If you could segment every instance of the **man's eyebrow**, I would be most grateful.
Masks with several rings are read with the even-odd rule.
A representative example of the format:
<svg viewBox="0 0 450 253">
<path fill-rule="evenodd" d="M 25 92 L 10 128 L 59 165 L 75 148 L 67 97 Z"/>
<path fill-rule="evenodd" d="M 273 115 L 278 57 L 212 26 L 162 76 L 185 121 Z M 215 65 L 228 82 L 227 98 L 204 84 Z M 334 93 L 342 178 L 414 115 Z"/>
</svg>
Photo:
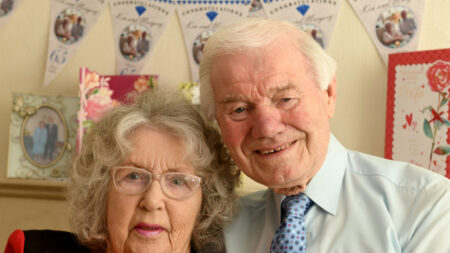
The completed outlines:
<svg viewBox="0 0 450 253">
<path fill-rule="evenodd" d="M 223 104 L 227 104 L 236 102 L 241 101 L 247 101 L 247 98 L 241 94 L 231 94 L 218 101 L 218 103 Z M 288 83 L 288 84 L 281 86 L 275 86 L 270 88 L 269 91 L 272 94 L 274 94 L 282 92 L 296 89 L 296 85 L 292 84 L 293 83 Z"/>
<path fill-rule="evenodd" d="M 273 94 L 285 91 L 294 90 L 296 89 L 296 85 L 292 84 L 293 83 L 288 83 L 288 84 L 281 86 L 276 86 L 270 89 L 270 90 Z"/>
<path fill-rule="evenodd" d="M 233 103 L 239 101 L 243 101 L 248 100 L 242 95 L 229 95 L 227 96 L 218 102 L 221 104 L 226 104 Z"/>
</svg>

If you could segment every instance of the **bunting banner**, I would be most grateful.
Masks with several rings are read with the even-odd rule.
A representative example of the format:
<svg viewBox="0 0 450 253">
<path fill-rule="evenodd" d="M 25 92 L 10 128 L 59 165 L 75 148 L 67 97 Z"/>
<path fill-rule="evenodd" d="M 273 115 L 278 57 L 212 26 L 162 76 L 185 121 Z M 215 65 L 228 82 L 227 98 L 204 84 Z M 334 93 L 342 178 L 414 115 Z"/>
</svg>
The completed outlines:
<svg viewBox="0 0 450 253">
<path fill-rule="evenodd" d="M 267 18 L 267 14 L 266 14 L 262 0 L 250 0 L 249 7 L 249 11 L 247 17 L 252 18 Z"/>
<path fill-rule="evenodd" d="M 301 30 L 310 35 L 322 48 L 327 49 L 334 30 L 335 25 L 339 9 L 341 4 L 341 0 L 286 0 L 282 1 L 274 0 L 264 0 L 264 4 L 269 18 L 272 19 L 285 20 L 290 22 L 297 26 Z"/>
<path fill-rule="evenodd" d="M 417 51 L 419 38 L 425 4 L 425 0 L 382 0 L 378 1 L 366 0 L 349 0 L 352 7 L 360 19 L 376 47 L 385 64 L 387 64 L 389 54 L 402 52 Z"/>
<path fill-rule="evenodd" d="M 175 8 L 173 0 L 146 0 L 134 1 L 110 0 L 111 13 L 112 19 L 115 48 L 116 48 L 116 74 L 123 75 L 134 75 L 139 74 L 149 57 L 154 48 L 155 43 L 157 42 L 165 28 Z"/>
<path fill-rule="evenodd" d="M 51 11 L 47 57 L 46 69 L 44 82 L 44 86 L 46 86 L 56 77 L 79 47 L 82 41 L 96 22 L 99 16 L 106 6 L 106 0 L 52 0 L 51 5 Z"/>
<path fill-rule="evenodd" d="M 11 16 L 12 12 L 14 12 L 21 1 L 22 0 L 0 0 L 0 28 L 6 23 Z"/>
<path fill-rule="evenodd" d="M 224 1 L 220 0 L 208 1 L 204 0 L 198 1 L 196 0 L 184 1 L 179 0 L 177 7 L 178 13 L 181 25 L 183 31 L 185 44 L 188 56 L 190 66 L 191 80 L 198 83 L 199 79 L 198 67 L 202 57 L 202 52 L 204 45 L 210 36 L 219 28 L 226 25 L 247 17 L 249 10 L 249 0 L 228 0 Z M 197 91 L 194 91 L 193 103 L 198 103 L 197 99 Z"/>
</svg>

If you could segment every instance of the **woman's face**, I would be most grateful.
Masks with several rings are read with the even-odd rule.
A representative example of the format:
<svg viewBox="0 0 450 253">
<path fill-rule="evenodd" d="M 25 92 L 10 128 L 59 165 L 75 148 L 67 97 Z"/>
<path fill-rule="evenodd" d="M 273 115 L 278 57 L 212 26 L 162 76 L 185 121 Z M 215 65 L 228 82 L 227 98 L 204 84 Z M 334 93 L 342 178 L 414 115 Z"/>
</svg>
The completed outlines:
<svg viewBox="0 0 450 253">
<path fill-rule="evenodd" d="M 109 243 L 106 252 L 162 252 L 166 253 L 179 252 L 190 252 L 190 245 L 191 235 L 201 206 L 202 198 L 201 186 L 190 198 L 179 200 L 170 199 L 163 194 L 159 181 L 154 180 L 144 193 L 137 195 L 127 195 L 117 191 L 111 182 L 107 205 L 107 224 L 109 232 Z M 195 175 L 195 169 L 185 157 L 185 150 L 184 143 L 176 137 L 147 128 L 141 128 L 133 133 L 130 140 L 134 149 L 127 158 L 124 166 L 131 166 L 145 169 L 155 174 L 161 174 L 169 171 L 186 173 Z"/>
</svg>

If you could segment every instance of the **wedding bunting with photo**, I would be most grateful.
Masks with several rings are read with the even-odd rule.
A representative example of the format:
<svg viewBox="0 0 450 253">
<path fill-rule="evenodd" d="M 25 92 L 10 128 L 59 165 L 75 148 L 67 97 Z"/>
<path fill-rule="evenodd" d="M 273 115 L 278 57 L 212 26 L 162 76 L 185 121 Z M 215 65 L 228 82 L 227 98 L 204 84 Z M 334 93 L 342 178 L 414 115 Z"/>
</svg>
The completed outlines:
<svg viewBox="0 0 450 253">
<path fill-rule="evenodd" d="M 14 11 L 15 11 L 22 0 L 0 0 L 0 28 L 5 24 L 11 16 Z"/>
<path fill-rule="evenodd" d="M 45 73 L 44 86 L 47 86 L 58 74 L 64 67 L 79 47 L 83 39 L 86 37 L 90 30 L 96 23 L 99 16 L 106 6 L 106 0 L 51 0 L 51 10 L 46 68 Z"/>
<path fill-rule="evenodd" d="M 248 13 L 247 17 L 252 18 L 266 18 L 268 17 L 264 7 L 263 0 L 250 0 L 250 1 L 247 5 L 249 6 Z"/>
<path fill-rule="evenodd" d="M 425 4 L 425 0 L 383 0 L 379 1 L 365 0 L 348 0 L 354 10 L 358 16 L 375 45 L 383 61 L 387 64 L 389 54 L 403 52 L 416 51 L 418 47 L 419 38 Z"/>
<path fill-rule="evenodd" d="M 116 64 L 116 74 L 121 75 L 138 75 L 145 64 L 154 49 L 154 46 L 159 39 L 175 9 L 174 1 L 170 0 L 125 1 L 121 0 L 110 0 L 110 5 L 113 28 L 113 33 L 115 46 Z"/>
<path fill-rule="evenodd" d="M 386 125 L 385 157 L 390 159 L 410 162 L 450 178 L 450 109 L 449 105 L 450 91 L 450 49 L 443 49 L 391 54 L 389 57 L 388 74 Z"/>
<path fill-rule="evenodd" d="M 314 1 L 304 0 L 286 0 L 282 1 L 274 0 L 264 0 L 264 5 L 270 19 L 274 19 L 290 21 L 300 29 L 310 35 L 325 51 L 328 47 L 333 33 L 341 3 L 341 0 L 318 0 Z"/>
<path fill-rule="evenodd" d="M 188 1 L 182 0 L 178 0 L 176 6 L 182 30 L 183 30 L 185 46 L 187 51 L 189 62 L 191 77 L 192 82 L 199 82 L 199 65 L 202 58 L 203 48 L 209 37 L 219 28 L 226 25 L 247 17 L 249 9 L 250 0 L 234 0 L 220 1 L 216 0 L 212 1 L 198 0 L 192 0 Z M 198 97 L 193 97 L 193 103 L 198 103 Z M 195 90 L 193 94 L 199 94 Z"/>
<path fill-rule="evenodd" d="M 7 177 L 12 178 L 42 179 L 55 180 L 63 180 L 67 179 L 67 174 L 66 167 L 72 156 L 75 143 L 77 124 L 77 118 L 78 98 L 74 97 L 52 96 L 48 96 L 29 94 L 18 94 L 13 94 L 13 102 L 11 118 Z"/>
</svg>

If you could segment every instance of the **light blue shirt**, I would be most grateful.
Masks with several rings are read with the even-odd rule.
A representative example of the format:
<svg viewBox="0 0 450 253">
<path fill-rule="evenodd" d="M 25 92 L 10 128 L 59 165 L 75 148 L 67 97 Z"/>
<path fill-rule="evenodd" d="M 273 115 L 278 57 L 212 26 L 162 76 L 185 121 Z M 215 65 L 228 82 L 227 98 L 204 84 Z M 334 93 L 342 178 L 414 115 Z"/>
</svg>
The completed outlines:
<svg viewBox="0 0 450 253">
<path fill-rule="evenodd" d="M 343 252 L 348 253 L 377 252 L 450 252 L 450 181 L 444 177 L 422 168 L 407 163 L 388 160 L 345 149 L 331 134 L 326 160 L 323 165 L 307 186 L 305 193 L 314 203 L 306 215 L 307 245 L 307 252 Z M 244 253 L 261 252 L 268 253 L 273 236 L 280 223 L 280 203 L 285 196 L 276 194 L 271 190 L 255 192 L 240 199 L 240 211 L 225 232 L 227 253 Z"/>
</svg>

